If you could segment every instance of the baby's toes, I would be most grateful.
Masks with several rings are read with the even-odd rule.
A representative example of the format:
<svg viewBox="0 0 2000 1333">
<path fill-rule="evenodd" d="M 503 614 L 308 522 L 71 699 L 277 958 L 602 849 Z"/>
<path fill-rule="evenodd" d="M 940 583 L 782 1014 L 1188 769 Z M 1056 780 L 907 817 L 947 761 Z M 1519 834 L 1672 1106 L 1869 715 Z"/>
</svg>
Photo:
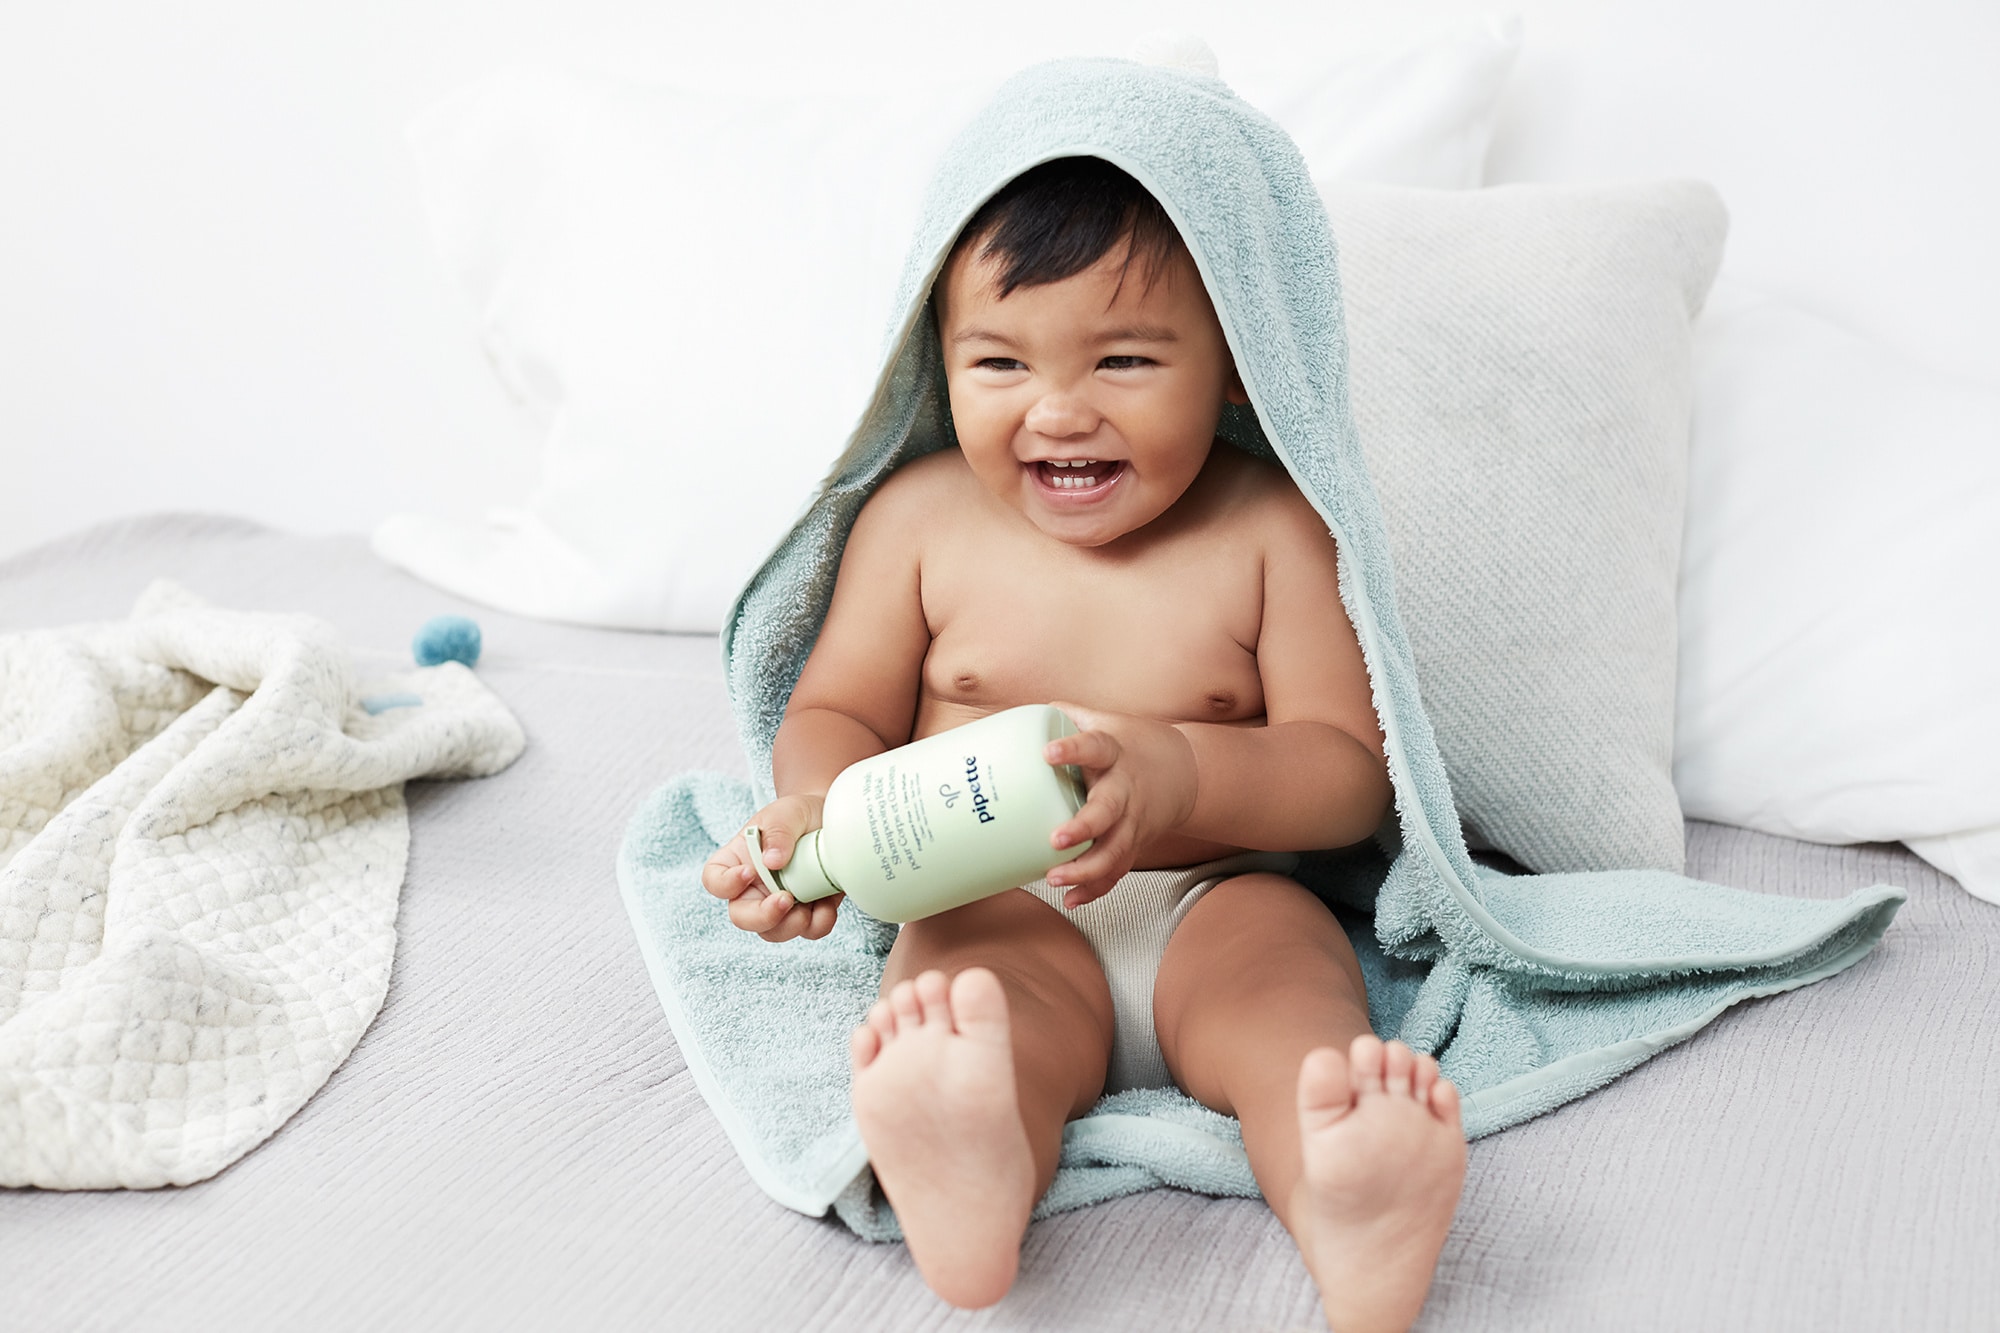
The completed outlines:
<svg viewBox="0 0 2000 1333">
<path fill-rule="evenodd" d="M 1461 1117 L 1460 1096 L 1455 1084 L 1440 1076 L 1430 1087 L 1428 1097 L 1428 1107 L 1433 1117 L 1439 1122 L 1450 1127 L 1454 1133 L 1462 1133 L 1460 1122 Z"/>
<path fill-rule="evenodd" d="M 1011 1048 L 1011 1020 L 1005 992 L 997 976 L 985 967 L 973 967 L 960 972 L 951 981 L 949 988 L 950 1021 L 957 1033 L 994 1045 Z"/>
<path fill-rule="evenodd" d="M 1356 1098 L 1384 1092 L 1385 1047 L 1381 1040 L 1370 1033 L 1355 1037 L 1351 1044 L 1348 1059 L 1350 1077 Z"/>
<path fill-rule="evenodd" d="M 1419 1102 L 1427 1100 L 1431 1087 L 1439 1077 L 1439 1066 L 1434 1058 L 1426 1054 L 1418 1053 L 1415 1057 L 1412 1092 Z"/>
<path fill-rule="evenodd" d="M 943 1024 L 947 1030 L 951 1025 L 951 1017 L 948 999 L 949 982 L 945 974 L 938 970 L 928 970 L 919 975 L 914 982 L 914 989 L 923 1021 L 927 1024 Z"/>
<path fill-rule="evenodd" d="M 1413 1079 L 1416 1061 L 1415 1053 L 1402 1041 L 1392 1041 L 1385 1044 L 1384 1061 L 1384 1091 L 1389 1094 L 1407 1097 L 1412 1095 Z"/>
<path fill-rule="evenodd" d="M 891 990 L 887 998 L 894 1015 L 899 1032 L 917 1027 L 922 1021 L 921 1005 L 913 981 L 904 980 L 897 983 Z"/>
<path fill-rule="evenodd" d="M 885 998 L 878 998 L 871 1007 L 864 1018 L 864 1023 L 876 1032 L 881 1042 L 885 1044 L 897 1035 L 897 1025 L 894 1010 Z"/>
<path fill-rule="evenodd" d="M 883 1047 L 882 1035 L 870 1022 L 864 1022 L 853 1030 L 850 1037 L 850 1055 L 852 1067 L 857 1071 L 868 1067 L 880 1053 Z"/>
<path fill-rule="evenodd" d="M 1355 1095 L 1350 1079 L 1348 1063 L 1333 1047 L 1319 1047 L 1308 1053 L 1301 1064 L 1297 1092 L 1298 1108 L 1302 1132 L 1309 1135 L 1340 1120 L 1354 1107 Z"/>
</svg>

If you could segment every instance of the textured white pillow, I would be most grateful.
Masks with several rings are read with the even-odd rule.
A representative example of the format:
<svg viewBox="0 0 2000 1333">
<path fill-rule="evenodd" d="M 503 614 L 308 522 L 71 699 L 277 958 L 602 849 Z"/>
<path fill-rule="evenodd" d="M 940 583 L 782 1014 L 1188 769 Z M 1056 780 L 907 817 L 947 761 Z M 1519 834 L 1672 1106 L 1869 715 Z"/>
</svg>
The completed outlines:
<svg viewBox="0 0 2000 1333">
<path fill-rule="evenodd" d="M 1602 186 L 1515 185 L 1475 191 L 1425 191 L 1353 186 L 1328 191 L 1346 299 L 1355 423 L 1385 510 L 1401 613 L 1413 647 L 1421 691 L 1468 835 L 1541 872 L 1631 867 L 1683 868 L 1682 816 L 1671 780 L 1675 651 L 1675 606 L 1691 396 L 1690 327 L 1719 265 L 1728 220 L 1714 189 L 1692 181 Z"/>
<path fill-rule="evenodd" d="M 555 619 L 643 629 L 714 630 L 738 588 L 787 528 L 866 404 L 902 254 L 936 157 L 991 89 L 975 82 L 786 95 L 722 95 L 520 70 L 494 76 L 429 110 L 411 129 L 438 249 L 477 309 L 489 358 L 512 391 L 548 425 L 540 487 L 522 511 L 496 514 L 484 525 L 401 514 L 374 533 L 380 555 L 445 588 L 503 609 Z M 1389 54 L 1255 81 L 1323 180 L 1358 173 L 1407 183 L 1462 186 L 1477 182 L 1504 78 L 1520 46 L 1519 23 L 1486 19 Z"/>
<path fill-rule="evenodd" d="M 2000 903 L 2000 392 L 1921 368 L 1817 318 L 1750 291 L 1720 286 L 1695 338 L 1696 403 L 1682 581 L 1675 781 L 1687 814 L 1820 842 L 1903 840 L 1978 896 Z"/>
</svg>

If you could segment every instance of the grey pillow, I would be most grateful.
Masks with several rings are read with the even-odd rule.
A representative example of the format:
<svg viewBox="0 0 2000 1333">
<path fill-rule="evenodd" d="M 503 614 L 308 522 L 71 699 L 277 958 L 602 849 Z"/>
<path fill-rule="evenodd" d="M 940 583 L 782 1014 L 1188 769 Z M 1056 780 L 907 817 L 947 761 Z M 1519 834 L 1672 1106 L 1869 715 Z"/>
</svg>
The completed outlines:
<svg viewBox="0 0 2000 1333">
<path fill-rule="evenodd" d="M 1691 399 L 1690 328 L 1719 265 L 1728 219 L 1716 191 L 1698 182 L 1596 186 L 1517 185 L 1464 192 L 1342 185 L 1327 192 L 1345 291 L 1355 420 L 1385 511 L 1402 615 L 1416 655 L 1419 682 L 1469 838 L 1542 872 L 1631 867 L 1683 868 L 1683 824 L 1671 777 L 1676 648 L 1675 606 Z"/>
</svg>

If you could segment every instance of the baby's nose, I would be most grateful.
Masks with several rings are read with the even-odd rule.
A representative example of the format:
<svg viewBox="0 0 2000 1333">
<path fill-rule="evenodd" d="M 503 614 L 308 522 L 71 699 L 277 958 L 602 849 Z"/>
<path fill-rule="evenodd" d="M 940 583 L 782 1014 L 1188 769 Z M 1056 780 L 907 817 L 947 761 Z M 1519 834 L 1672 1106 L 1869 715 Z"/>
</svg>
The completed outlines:
<svg viewBox="0 0 2000 1333">
<path fill-rule="evenodd" d="M 1027 414 L 1025 424 L 1030 431 L 1049 438 L 1069 438 L 1090 433 L 1096 429 L 1101 417 L 1084 397 L 1073 393 L 1059 392 L 1045 395 L 1036 401 Z"/>
</svg>

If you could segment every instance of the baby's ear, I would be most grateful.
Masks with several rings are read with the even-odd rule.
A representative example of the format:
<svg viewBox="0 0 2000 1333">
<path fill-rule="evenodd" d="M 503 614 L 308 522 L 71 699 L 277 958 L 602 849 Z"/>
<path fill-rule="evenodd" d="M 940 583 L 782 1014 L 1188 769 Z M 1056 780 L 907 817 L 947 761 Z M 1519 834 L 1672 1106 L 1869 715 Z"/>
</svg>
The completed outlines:
<svg viewBox="0 0 2000 1333">
<path fill-rule="evenodd" d="M 1240 374 L 1232 365 L 1225 389 L 1225 402 L 1237 405 L 1248 405 L 1250 400 Z"/>
</svg>

